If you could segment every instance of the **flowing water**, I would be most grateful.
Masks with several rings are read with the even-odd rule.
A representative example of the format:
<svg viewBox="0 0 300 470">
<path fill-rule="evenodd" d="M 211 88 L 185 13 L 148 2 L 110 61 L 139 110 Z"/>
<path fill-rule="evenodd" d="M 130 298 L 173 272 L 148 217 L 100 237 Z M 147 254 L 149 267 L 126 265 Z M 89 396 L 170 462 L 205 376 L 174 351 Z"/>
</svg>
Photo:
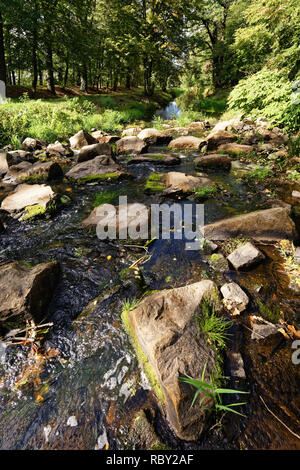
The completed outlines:
<svg viewBox="0 0 300 470">
<path fill-rule="evenodd" d="M 143 408 L 155 410 L 155 430 L 164 443 L 173 449 L 280 448 L 299 448 L 299 441 L 269 413 L 258 396 L 263 395 L 269 406 L 294 432 L 299 434 L 299 397 L 300 375 L 299 367 L 291 364 L 291 342 L 279 333 L 259 343 L 254 343 L 250 338 L 248 314 L 235 322 L 232 347 L 242 352 L 248 381 L 230 384 L 250 390 L 248 405 L 244 409 L 246 417 L 226 417 L 223 425 L 207 431 L 198 443 L 186 443 L 176 438 L 158 407 L 145 378 L 138 365 L 131 346 L 120 322 L 120 313 L 125 299 L 141 296 L 140 284 L 135 278 L 125 281 L 121 279 L 119 273 L 144 254 L 142 250 L 121 243 L 101 241 L 81 228 L 81 221 L 92 211 L 95 194 L 104 191 L 115 191 L 128 197 L 128 202 L 157 202 L 157 198 L 146 196 L 143 189 L 146 178 L 153 171 L 180 171 L 194 174 L 193 155 L 181 155 L 181 165 L 171 170 L 149 164 L 131 165 L 128 169 L 134 176 L 134 180 L 118 183 L 91 184 L 79 188 L 62 185 L 58 189 L 71 197 L 72 202 L 50 220 L 37 220 L 28 224 L 11 221 L 7 230 L 1 237 L 0 262 L 22 260 L 34 265 L 45 261 L 58 260 L 62 267 L 62 275 L 45 320 L 55 323 L 37 352 L 31 351 L 29 346 L 8 346 L 0 364 L 0 449 L 91 449 L 108 447 L 112 449 L 129 449 L 133 445 L 128 439 L 128 433 L 136 412 Z M 254 296 L 257 291 L 268 305 L 278 304 L 299 328 L 299 298 L 287 288 L 286 278 L 280 274 L 278 253 L 272 247 L 262 247 L 269 255 L 267 262 L 247 274 L 239 274 L 229 271 L 223 274 L 213 272 L 199 251 L 185 251 L 185 240 L 156 240 L 150 248 L 151 259 L 140 267 L 146 284 L 151 289 L 160 289 L 180 286 L 206 278 L 215 279 L 219 284 L 235 278 Z M 205 223 L 265 207 L 267 197 L 262 191 L 255 194 L 232 172 L 209 174 L 220 188 L 219 196 L 205 201 Z M 256 312 L 254 303 L 249 310 Z"/>
<path fill-rule="evenodd" d="M 168 106 L 163 109 L 157 111 L 156 115 L 160 117 L 165 120 L 176 119 L 182 112 L 180 108 L 178 106 L 176 102 L 177 101 L 172 101 L 172 102 L 168 104 Z"/>
</svg>

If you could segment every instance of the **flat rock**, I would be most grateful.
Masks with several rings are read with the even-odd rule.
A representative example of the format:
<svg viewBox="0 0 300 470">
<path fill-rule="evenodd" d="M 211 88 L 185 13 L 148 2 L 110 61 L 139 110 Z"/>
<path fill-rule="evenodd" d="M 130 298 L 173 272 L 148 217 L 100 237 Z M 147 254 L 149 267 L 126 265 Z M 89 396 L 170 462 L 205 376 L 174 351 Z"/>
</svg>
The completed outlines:
<svg viewBox="0 0 300 470">
<path fill-rule="evenodd" d="M 111 146 L 107 143 L 96 143 L 98 144 L 94 144 L 82 147 L 79 152 L 77 156 L 77 162 L 79 163 L 87 161 L 95 158 L 95 157 L 104 155 L 111 156 L 112 154 L 112 150 Z"/>
<path fill-rule="evenodd" d="M 300 192 L 296 190 L 293 190 L 292 193 L 292 197 L 296 199 L 300 199 Z"/>
<path fill-rule="evenodd" d="M 219 146 L 218 147 L 218 151 L 222 152 L 226 152 L 230 154 L 234 154 L 237 155 L 241 154 L 245 154 L 249 155 L 251 153 L 256 149 L 252 147 L 253 146 L 234 143 L 226 143 L 228 144 L 223 144 Z"/>
<path fill-rule="evenodd" d="M 7 264 L 0 266 L 0 282 L 1 286 L 0 295 L 0 322 L 17 320 L 23 323 L 27 320 L 33 320 L 38 323 L 45 318 L 48 306 L 55 288 L 58 282 L 60 272 L 60 268 L 57 262 L 44 263 L 31 268 L 27 267 L 25 264 L 16 262 Z"/>
<path fill-rule="evenodd" d="M 203 408 L 209 408 L 212 404 L 210 398 L 204 399 L 205 406 L 190 406 L 195 392 L 194 388 L 179 381 L 179 377 L 189 376 L 200 380 L 205 363 L 207 367 L 204 380 L 208 380 L 210 375 L 215 368 L 215 360 L 214 353 L 207 342 L 204 336 L 197 334 L 197 325 L 192 316 L 196 313 L 201 314 L 202 301 L 205 296 L 209 296 L 213 291 L 216 296 L 216 286 L 211 280 L 205 280 L 194 284 L 171 290 L 161 291 L 145 298 L 135 310 L 123 313 L 123 320 L 130 333 L 133 344 L 138 343 L 146 358 L 156 380 L 166 407 L 167 416 L 177 436 L 181 439 L 189 441 L 196 441 L 203 431 L 209 412 Z"/>
<path fill-rule="evenodd" d="M 277 207 L 275 208 L 252 212 L 251 213 L 223 220 L 204 226 L 201 230 L 204 236 L 214 241 L 220 241 L 239 236 L 247 237 L 259 241 L 277 241 L 283 239 L 287 239 L 292 240 L 296 238 L 296 229 L 294 223 L 284 208 Z"/>
<path fill-rule="evenodd" d="M 96 207 L 82 223 L 83 227 L 89 229 L 102 228 L 109 227 L 116 228 L 116 235 L 118 235 L 120 230 L 126 230 L 126 234 L 130 227 L 138 225 L 146 227 L 148 233 L 149 210 L 139 213 L 141 209 L 141 205 L 137 203 L 132 203 L 125 206 L 115 206 L 115 211 L 108 215 L 104 213 L 103 209 L 105 209 L 106 204 Z"/>
<path fill-rule="evenodd" d="M 226 154 L 213 154 L 209 155 L 206 155 L 202 157 L 197 157 L 194 161 L 196 168 L 208 170 L 210 169 L 215 170 L 222 170 L 229 171 L 231 167 L 231 158 Z"/>
<path fill-rule="evenodd" d="M 102 174 L 105 181 L 105 175 L 111 179 L 117 179 L 128 174 L 122 169 L 120 165 L 116 164 L 112 158 L 108 156 L 102 155 L 104 156 L 98 156 L 94 159 L 79 163 L 66 173 L 66 177 L 76 180 L 85 179 L 86 181 L 90 181 L 100 179 Z"/>
<path fill-rule="evenodd" d="M 72 150 L 69 148 L 67 148 L 58 141 L 57 141 L 53 144 L 49 144 L 46 149 L 47 153 L 51 156 L 68 156 L 73 154 Z"/>
<path fill-rule="evenodd" d="M 218 148 L 223 144 L 225 144 L 233 142 L 237 140 L 237 137 L 233 134 L 227 131 L 223 130 L 220 130 L 216 131 L 212 131 L 208 136 L 206 140 L 207 140 L 207 150 L 214 150 Z"/>
<path fill-rule="evenodd" d="M 83 130 L 81 130 L 69 139 L 70 145 L 71 148 L 75 149 L 79 149 L 85 146 L 86 146 L 98 143 L 97 139 L 96 139 L 90 135 L 90 134 Z"/>
<path fill-rule="evenodd" d="M 5 210 L 11 213 L 14 212 L 20 212 L 28 206 L 39 205 L 45 208 L 50 201 L 55 197 L 55 194 L 51 188 L 51 187 L 43 184 L 38 186 L 38 184 L 34 185 L 23 184 L 18 186 L 13 193 L 12 193 L 3 200 L 1 205 L 1 209 Z"/>
<path fill-rule="evenodd" d="M 173 140 L 169 143 L 169 148 L 174 149 L 191 149 L 198 150 L 205 145 L 206 142 L 199 138 L 191 136 L 183 136 L 177 138 Z"/>
<path fill-rule="evenodd" d="M 7 172 L 9 168 L 8 161 L 8 153 L 6 152 L 0 152 L 0 177 L 3 177 Z"/>
<path fill-rule="evenodd" d="M 128 136 L 130 137 L 124 137 L 116 142 L 115 144 L 116 146 L 116 150 L 117 154 L 131 155 L 142 154 L 147 152 L 148 146 L 145 142 L 137 137 L 133 136 L 132 137 Z"/>
<path fill-rule="evenodd" d="M 192 192 L 196 189 L 200 187 L 213 186 L 214 184 L 210 179 L 203 177 L 197 177 L 179 172 L 170 172 L 165 174 L 162 180 L 165 186 L 164 192 L 167 194 L 178 192 L 182 192 L 187 193 Z"/>
<path fill-rule="evenodd" d="M 169 154 L 156 154 L 152 153 L 154 154 L 146 154 L 138 155 L 129 160 L 128 163 L 129 164 L 150 163 L 156 165 L 164 165 L 171 166 L 175 165 L 180 164 L 181 161 L 179 157 L 175 155 Z"/>
<path fill-rule="evenodd" d="M 240 270 L 247 269 L 257 264 L 265 259 L 265 257 L 263 253 L 255 247 L 252 243 L 249 242 L 241 246 L 232 252 L 227 258 L 227 259 L 233 266 L 236 270 Z"/>
<path fill-rule="evenodd" d="M 138 134 L 138 138 L 142 140 L 149 145 L 168 145 L 172 139 L 173 138 L 165 133 L 167 132 L 163 132 L 153 128 L 148 128 L 143 130 Z"/>
<path fill-rule="evenodd" d="M 249 299 L 247 295 L 241 288 L 238 284 L 233 282 L 223 285 L 221 288 L 221 292 L 223 296 L 223 302 L 226 309 L 233 315 L 238 315 L 245 310 L 249 302 Z"/>
<path fill-rule="evenodd" d="M 276 326 L 270 325 L 258 324 L 254 323 L 252 329 L 251 339 L 254 340 L 262 340 L 267 337 L 274 334 L 278 331 Z"/>
<path fill-rule="evenodd" d="M 140 127 L 132 127 L 134 128 L 129 128 L 125 129 L 122 133 L 122 137 L 130 137 L 137 136 L 142 130 L 142 128 Z"/>
</svg>

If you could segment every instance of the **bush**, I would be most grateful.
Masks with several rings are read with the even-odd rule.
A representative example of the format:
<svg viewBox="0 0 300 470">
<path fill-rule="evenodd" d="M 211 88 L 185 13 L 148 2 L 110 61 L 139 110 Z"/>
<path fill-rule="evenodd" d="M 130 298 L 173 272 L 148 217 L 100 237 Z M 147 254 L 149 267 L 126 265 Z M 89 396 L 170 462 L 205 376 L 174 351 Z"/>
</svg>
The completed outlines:
<svg viewBox="0 0 300 470">
<path fill-rule="evenodd" d="M 292 130 L 297 130 L 300 120 L 300 106 L 292 103 L 292 83 L 285 75 L 283 71 L 264 69 L 240 81 L 238 85 L 233 89 L 229 96 L 229 109 L 238 109 L 243 111 L 249 115 L 256 117 L 263 116 L 270 120 L 274 120 L 277 124 Z"/>
</svg>

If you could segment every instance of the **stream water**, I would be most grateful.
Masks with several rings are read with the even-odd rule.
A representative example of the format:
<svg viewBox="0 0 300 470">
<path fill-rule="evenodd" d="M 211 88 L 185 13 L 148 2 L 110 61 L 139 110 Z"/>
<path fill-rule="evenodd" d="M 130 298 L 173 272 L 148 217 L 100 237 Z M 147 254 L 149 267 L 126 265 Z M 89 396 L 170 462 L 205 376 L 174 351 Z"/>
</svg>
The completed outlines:
<svg viewBox="0 0 300 470">
<path fill-rule="evenodd" d="M 62 265 L 62 275 L 50 307 L 46 320 L 54 322 L 38 354 L 31 352 L 28 346 L 7 346 L 0 368 L 0 449 L 101 449 L 108 446 L 112 449 L 130 449 L 132 444 L 127 437 L 134 416 L 140 408 L 153 409 L 156 415 L 155 428 L 162 441 L 172 449 L 216 449 L 299 448 L 299 441 L 270 414 L 259 398 L 261 394 L 268 404 L 295 433 L 299 432 L 299 400 L 300 370 L 291 363 L 291 342 L 279 333 L 260 343 L 254 343 L 250 337 L 248 315 L 235 322 L 233 347 L 242 353 L 248 380 L 232 384 L 250 390 L 249 401 L 244 411 L 246 417 L 231 416 L 225 419 L 223 426 L 207 430 L 199 442 L 187 443 L 176 438 L 158 407 L 145 378 L 138 365 L 127 336 L 120 322 L 120 313 L 125 299 L 141 296 L 140 284 L 134 279 L 124 282 L 118 274 L 141 256 L 141 250 L 126 247 L 119 243 L 101 241 L 81 228 L 81 221 L 92 211 L 95 194 L 104 191 L 115 191 L 128 197 L 128 201 L 151 202 L 143 190 L 146 178 L 153 171 L 171 171 L 165 167 L 142 164 L 128 167 L 135 179 L 118 183 L 89 184 L 84 187 L 72 187 L 64 183 L 58 189 L 71 197 L 72 202 L 51 219 L 22 224 L 16 221 L 10 222 L 7 230 L 1 237 L 0 262 L 20 260 L 34 264 L 57 259 Z M 272 247 L 261 247 L 269 254 L 267 262 L 248 273 L 239 275 L 231 271 L 222 274 L 212 270 L 199 251 L 185 251 L 185 240 L 156 240 L 150 247 L 151 259 L 141 267 L 145 282 L 150 289 L 160 289 L 180 286 L 210 277 L 220 284 L 229 279 L 236 279 L 252 295 L 258 295 L 268 305 L 278 305 L 299 326 L 299 298 L 287 288 L 287 281 L 278 271 L 279 255 Z M 267 196 L 261 191 L 253 195 L 234 172 L 209 174 L 220 188 L 220 197 L 210 199 L 205 202 L 205 223 L 265 207 Z M 181 155 L 181 164 L 174 170 L 195 174 L 192 155 Z M 253 303 L 249 311 L 257 311 Z M 152 150 L 167 151 L 162 148 Z"/>
</svg>

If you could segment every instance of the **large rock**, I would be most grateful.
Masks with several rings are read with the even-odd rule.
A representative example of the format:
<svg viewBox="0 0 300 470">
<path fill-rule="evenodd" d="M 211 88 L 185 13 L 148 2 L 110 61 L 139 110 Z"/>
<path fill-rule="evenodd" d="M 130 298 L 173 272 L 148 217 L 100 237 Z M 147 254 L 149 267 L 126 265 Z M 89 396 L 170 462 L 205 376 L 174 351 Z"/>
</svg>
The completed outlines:
<svg viewBox="0 0 300 470">
<path fill-rule="evenodd" d="M 190 149 L 199 150 L 205 145 L 205 141 L 199 138 L 191 136 L 183 136 L 175 139 L 170 142 L 169 147 L 169 148 L 174 149 Z"/>
<path fill-rule="evenodd" d="M 172 137 L 167 135 L 166 133 L 153 128 L 148 128 L 143 130 L 138 134 L 138 138 L 142 140 L 149 145 L 165 145 L 169 144 L 172 139 Z"/>
<path fill-rule="evenodd" d="M 58 141 L 57 140 L 54 144 L 50 144 L 48 145 L 46 150 L 49 155 L 52 156 L 71 156 L 73 155 L 73 151 L 69 148 L 66 145 L 66 147 Z"/>
<path fill-rule="evenodd" d="M 249 155 L 256 149 L 249 145 L 245 145 L 234 143 L 226 143 L 228 144 L 223 144 L 219 146 L 217 150 L 221 152 L 225 152 L 231 154 L 237 155 L 244 154 Z"/>
<path fill-rule="evenodd" d="M 164 193 L 169 194 L 179 192 L 189 193 L 195 190 L 200 187 L 213 186 L 215 185 L 210 179 L 203 177 L 197 177 L 179 172 L 170 172 L 165 174 L 162 181 L 163 181 L 165 188 Z"/>
<path fill-rule="evenodd" d="M 12 193 L 3 200 L 1 205 L 1 209 L 5 210 L 11 213 L 16 212 L 20 212 L 29 206 L 38 205 L 45 208 L 52 199 L 56 196 L 50 186 L 44 185 L 33 185 L 23 184 L 18 186 L 13 193 Z"/>
<path fill-rule="evenodd" d="M 119 154 L 129 155 L 146 153 L 148 148 L 148 145 L 142 140 L 137 137 L 133 136 L 128 136 L 130 137 L 124 137 L 116 142 L 116 152 Z"/>
<path fill-rule="evenodd" d="M 265 259 L 265 257 L 263 253 L 255 247 L 252 243 L 248 242 L 234 250 L 227 258 L 230 263 L 232 264 L 235 269 L 240 270 L 251 268 L 251 267 L 256 265 Z"/>
<path fill-rule="evenodd" d="M 245 310 L 249 302 L 249 299 L 246 293 L 242 290 L 238 284 L 233 282 L 223 285 L 221 288 L 221 292 L 223 296 L 223 302 L 226 309 L 233 315 L 238 315 Z"/>
<path fill-rule="evenodd" d="M 178 437 L 184 440 L 191 441 L 197 440 L 203 431 L 209 411 L 205 409 L 212 406 L 211 398 L 204 399 L 202 408 L 197 404 L 191 408 L 191 403 L 196 389 L 179 381 L 179 377 L 189 376 L 197 379 L 201 379 L 203 368 L 207 364 L 205 380 L 209 381 L 210 375 L 215 368 L 215 357 L 204 336 L 198 334 L 198 327 L 194 318 L 195 313 L 201 315 L 201 309 L 203 298 L 213 293 L 216 297 L 216 285 L 211 281 L 205 280 L 197 283 L 176 289 L 159 292 L 145 298 L 136 309 L 123 313 L 123 320 L 137 351 L 142 349 L 139 359 L 143 360 L 144 369 L 152 372 L 152 381 L 155 385 L 155 390 L 165 404 L 168 419 Z"/>
<path fill-rule="evenodd" d="M 111 146 L 107 143 L 96 143 L 98 144 L 94 144 L 86 146 L 85 146 L 80 150 L 77 158 L 77 162 L 79 163 L 87 161 L 99 156 L 105 155 L 110 156 L 112 155 L 112 150 Z"/>
<path fill-rule="evenodd" d="M 175 165 L 180 164 L 181 161 L 179 157 L 175 155 L 171 154 L 149 154 L 151 153 L 147 154 L 138 155 L 129 160 L 128 163 L 129 164 L 150 163 L 156 165 L 162 165 L 171 166 Z"/>
<path fill-rule="evenodd" d="M 219 240 L 226 240 L 230 238 L 234 238 L 241 235 L 259 241 L 277 241 L 283 239 L 287 239 L 292 240 L 296 238 L 296 230 L 295 225 L 285 209 L 279 207 L 270 209 L 252 212 L 251 213 L 223 220 L 204 226 L 201 230 L 205 237 L 214 241 Z"/>
<path fill-rule="evenodd" d="M 233 134 L 229 132 L 220 130 L 216 131 L 211 132 L 207 138 L 207 147 L 208 151 L 217 149 L 220 145 L 229 143 L 233 142 L 237 140 L 237 137 Z"/>
<path fill-rule="evenodd" d="M 69 139 L 70 145 L 71 148 L 75 149 L 79 149 L 85 146 L 86 146 L 98 143 L 97 139 L 96 139 L 90 135 L 90 134 L 83 130 L 81 130 Z"/>
<path fill-rule="evenodd" d="M 46 317 L 47 309 L 54 290 L 58 282 L 60 270 L 59 264 L 56 262 L 44 263 L 31 268 L 21 263 L 16 262 L 0 266 L 0 282 L 1 286 L 0 295 L 0 322 L 10 321 L 8 322 L 16 321 L 24 323 L 27 320 L 33 320 L 38 323 Z"/>
<path fill-rule="evenodd" d="M 42 149 L 46 144 L 46 143 L 38 139 L 36 139 L 28 137 L 22 142 L 22 146 L 23 150 L 28 151 L 33 151 Z"/>
<path fill-rule="evenodd" d="M 142 128 L 140 127 L 132 127 L 134 128 L 130 128 L 123 130 L 122 135 L 122 137 L 130 137 L 137 136 L 142 130 Z"/>
<path fill-rule="evenodd" d="M 4 176 L 7 172 L 9 167 L 8 162 L 8 153 L 4 152 L 0 152 L 0 178 Z"/>
<path fill-rule="evenodd" d="M 5 177 L 4 181 L 12 184 L 27 183 L 36 183 L 62 180 L 64 176 L 63 171 L 59 164 L 55 162 L 50 161 L 48 162 L 31 164 L 28 162 L 23 162 L 10 168 Z"/>
<path fill-rule="evenodd" d="M 118 179 L 122 176 L 128 175 L 119 165 L 115 163 L 111 157 L 103 155 L 87 161 L 80 163 L 76 165 L 70 170 L 66 173 L 66 177 L 75 180 L 82 182 L 88 182 L 90 181 Z"/>
<path fill-rule="evenodd" d="M 197 157 L 194 161 L 196 168 L 207 170 L 222 170 L 229 171 L 231 167 L 231 159 L 228 155 L 224 154 L 210 154 L 212 155 L 208 155 L 201 157 Z"/>
<path fill-rule="evenodd" d="M 127 232 L 130 226 L 134 226 L 139 224 L 144 227 L 148 228 L 149 212 L 148 210 L 140 213 L 139 216 L 139 212 L 141 209 L 141 205 L 137 203 L 127 204 L 126 207 L 119 206 L 115 206 L 116 212 L 109 215 L 106 215 L 102 210 L 107 205 L 103 205 L 95 208 L 90 214 L 82 223 L 83 227 L 89 229 L 94 229 L 98 227 L 109 227 L 116 228 L 116 235 L 118 235 L 120 230 Z M 120 209 L 124 209 L 121 212 Z"/>
</svg>

